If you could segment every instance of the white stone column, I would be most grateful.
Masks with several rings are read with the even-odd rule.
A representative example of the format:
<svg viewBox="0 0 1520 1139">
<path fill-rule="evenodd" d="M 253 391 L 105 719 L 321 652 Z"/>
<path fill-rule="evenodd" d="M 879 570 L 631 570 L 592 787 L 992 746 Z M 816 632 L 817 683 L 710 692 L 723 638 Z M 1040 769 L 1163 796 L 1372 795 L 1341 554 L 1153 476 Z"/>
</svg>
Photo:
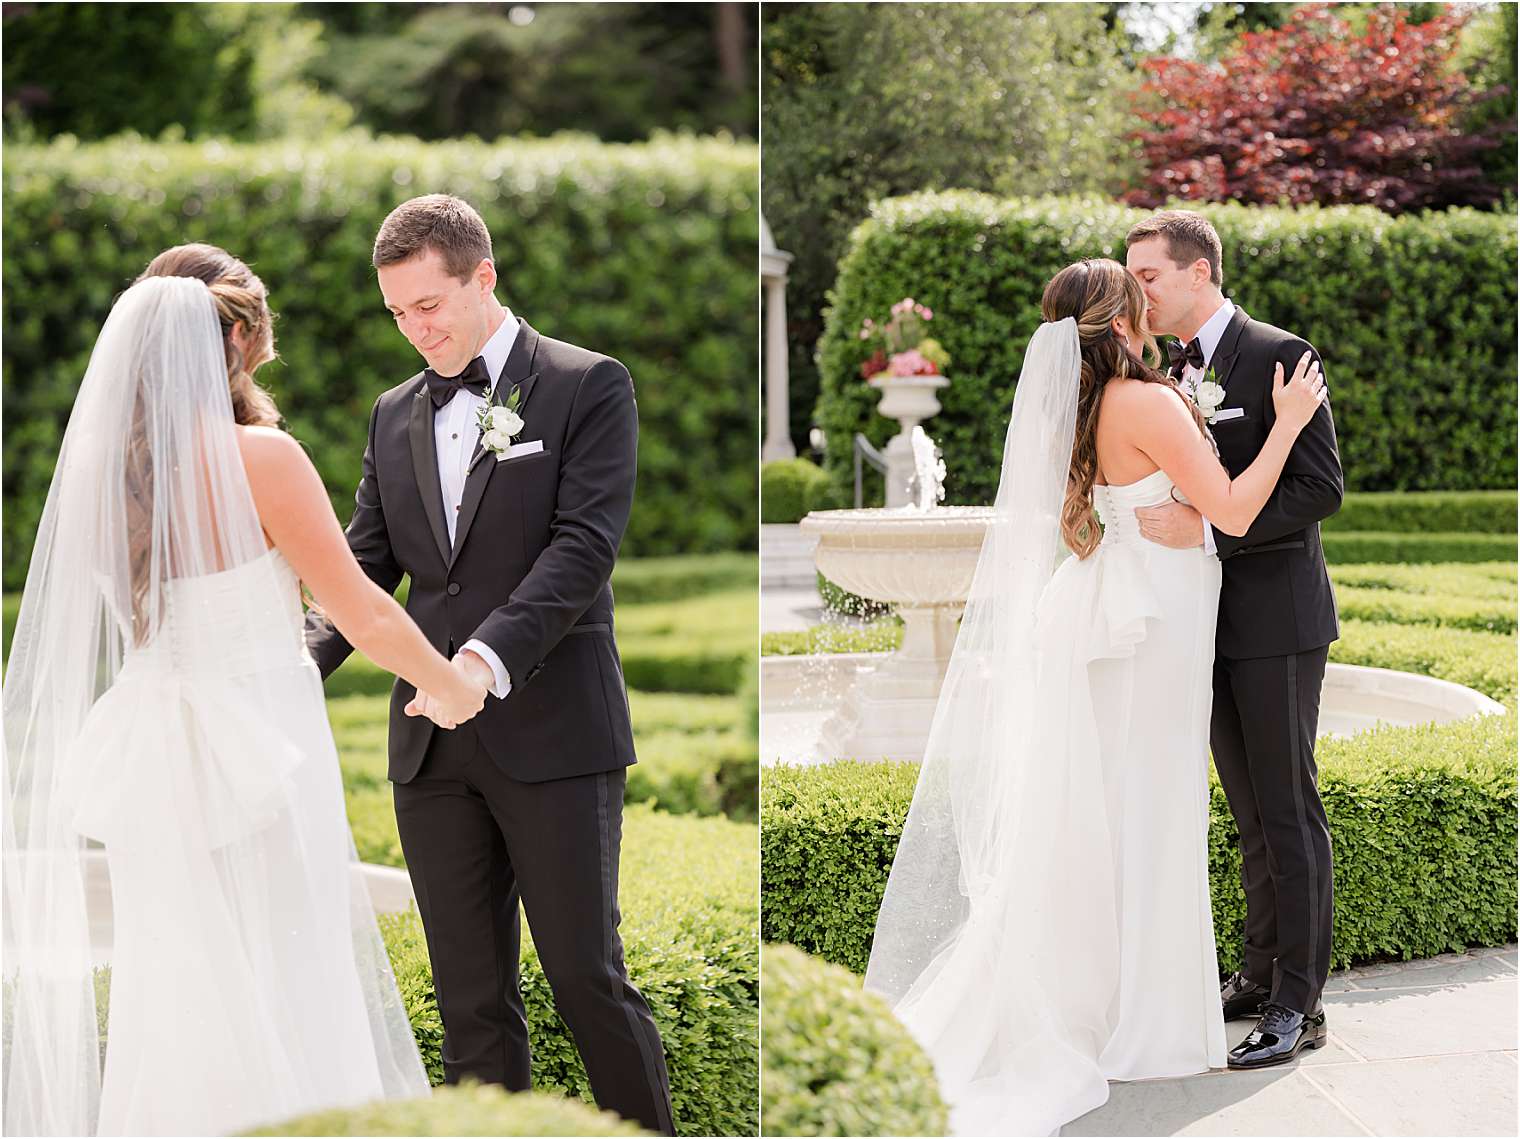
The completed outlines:
<svg viewBox="0 0 1520 1139">
<path fill-rule="evenodd" d="M 788 350 L 785 309 L 785 278 L 769 276 L 765 278 L 765 398 L 766 432 L 762 450 L 762 461 L 794 458 L 796 454 L 789 432 Z"/>
</svg>

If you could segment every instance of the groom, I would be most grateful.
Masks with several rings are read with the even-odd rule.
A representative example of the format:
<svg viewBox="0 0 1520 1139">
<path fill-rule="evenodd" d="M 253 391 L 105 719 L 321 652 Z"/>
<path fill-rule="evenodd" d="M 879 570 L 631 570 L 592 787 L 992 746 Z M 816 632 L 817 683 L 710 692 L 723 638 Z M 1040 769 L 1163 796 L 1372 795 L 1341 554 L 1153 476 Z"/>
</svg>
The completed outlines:
<svg viewBox="0 0 1520 1139">
<path fill-rule="evenodd" d="M 1222 577 L 1216 644 L 1211 744 L 1216 769 L 1239 829 L 1246 902 L 1243 965 L 1221 988 L 1225 1019 L 1261 1013 L 1259 1026 L 1228 1055 L 1230 1068 L 1252 1068 L 1282 1063 L 1323 1042 L 1326 1030 L 1320 994 L 1329 972 L 1332 916 L 1332 859 L 1326 816 L 1318 794 L 1314 751 L 1321 690 L 1330 643 L 1338 637 L 1337 611 L 1321 548 L 1318 523 L 1340 509 L 1344 484 L 1328 401 L 1298 437 L 1271 497 L 1246 534 L 1238 539 L 1216 530 L 1191 507 L 1177 502 L 1139 511 L 1144 536 L 1174 549 L 1202 545 L 1221 559 Z M 1151 331 L 1174 336 L 1172 374 L 1193 398 L 1204 379 L 1216 381 L 1225 392 L 1210 425 L 1222 461 L 1233 479 L 1251 465 L 1274 421 L 1273 365 L 1290 375 L 1303 352 L 1319 355 L 1303 340 L 1248 316 L 1222 295 L 1221 243 L 1208 219 L 1188 211 L 1165 211 L 1143 221 L 1127 234 L 1127 268 L 1147 293 Z"/>
<path fill-rule="evenodd" d="M 437 648 L 487 685 L 495 698 L 468 724 L 448 724 L 429 697 L 397 679 L 391 701 L 388 756 L 400 837 L 424 926 L 444 1032 L 442 1058 L 448 1084 L 468 1077 L 522 1091 L 531 1085 L 528 1025 L 518 983 L 521 901 L 557 1008 L 575 1038 L 597 1103 L 662 1134 L 675 1134 L 662 1040 L 644 1000 L 627 976 L 618 929 L 618 866 L 626 766 L 635 762 L 627 700 L 614 637 L 610 576 L 631 509 L 638 420 L 630 374 L 614 359 L 542 336 L 498 302 L 491 238 L 477 211 L 458 198 L 437 194 L 411 199 L 390 212 L 375 239 L 373 261 L 386 307 L 428 368 L 378 397 L 373 413 L 347 542 L 367 574 L 389 593 L 409 574 L 408 612 Z M 353 651 L 329 622 L 313 617 L 306 638 L 324 679 Z M 481 413 L 496 417 L 495 430 L 480 432 Z"/>
</svg>

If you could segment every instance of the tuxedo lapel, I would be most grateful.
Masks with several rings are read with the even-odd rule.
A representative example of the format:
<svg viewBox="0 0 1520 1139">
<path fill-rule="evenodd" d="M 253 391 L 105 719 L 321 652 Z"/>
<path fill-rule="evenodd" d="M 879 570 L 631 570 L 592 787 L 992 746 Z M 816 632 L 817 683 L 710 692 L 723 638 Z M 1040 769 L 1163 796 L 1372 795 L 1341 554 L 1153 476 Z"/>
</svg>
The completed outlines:
<svg viewBox="0 0 1520 1139">
<path fill-rule="evenodd" d="M 427 388 L 424 384 L 413 397 L 408 432 L 414 474 L 426 517 L 441 556 L 449 561 L 449 545 L 438 467 L 433 419 L 434 410 Z"/>
<path fill-rule="evenodd" d="M 1210 365 L 1214 372 L 1218 383 L 1228 392 L 1229 383 L 1239 355 L 1239 341 L 1249 318 L 1243 309 L 1237 305 L 1217 346 Z"/>
<path fill-rule="evenodd" d="M 525 408 L 538 375 L 532 368 L 540 335 L 520 318 L 518 332 L 501 374 L 492 391 L 490 403 L 494 405 L 503 403 L 515 386 L 520 390 L 516 412 L 526 420 Z M 450 568 L 463 546 L 497 462 L 478 438 L 469 466 L 459 511 L 453 550 L 446 555 Z"/>
</svg>

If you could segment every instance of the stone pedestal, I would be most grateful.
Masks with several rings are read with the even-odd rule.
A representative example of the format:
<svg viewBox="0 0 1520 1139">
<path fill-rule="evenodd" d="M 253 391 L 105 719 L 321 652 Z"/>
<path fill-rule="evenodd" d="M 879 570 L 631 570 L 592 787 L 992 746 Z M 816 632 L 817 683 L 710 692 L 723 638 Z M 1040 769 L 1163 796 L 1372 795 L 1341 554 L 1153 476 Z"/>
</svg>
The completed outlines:
<svg viewBox="0 0 1520 1139">
<path fill-rule="evenodd" d="M 817 535 L 816 565 L 824 576 L 854 594 L 895 604 L 905 624 L 902 646 L 876 666 L 863 669 L 821 731 L 821 753 L 828 758 L 920 760 L 990 516 L 991 508 L 943 507 L 925 511 L 899 509 L 814 512 L 801 521 L 802 533 Z"/>
<path fill-rule="evenodd" d="M 880 376 L 867 381 L 882 393 L 877 411 L 887 418 L 899 420 L 902 430 L 886 444 L 886 504 L 889 508 L 910 505 L 910 489 L 916 474 L 911 438 L 914 427 L 942 410 L 935 392 L 949 384 L 949 380 L 939 375 L 918 375 L 914 376 Z"/>
</svg>

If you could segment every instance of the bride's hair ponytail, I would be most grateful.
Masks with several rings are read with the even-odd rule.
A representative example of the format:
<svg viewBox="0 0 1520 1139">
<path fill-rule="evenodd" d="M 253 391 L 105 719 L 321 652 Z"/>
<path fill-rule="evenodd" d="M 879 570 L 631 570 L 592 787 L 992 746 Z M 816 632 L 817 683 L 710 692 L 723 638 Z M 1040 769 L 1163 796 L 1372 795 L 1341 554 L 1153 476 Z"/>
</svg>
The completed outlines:
<svg viewBox="0 0 1520 1139">
<path fill-rule="evenodd" d="M 171 247 L 155 257 L 136 280 L 159 276 L 183 276 L 202 280 L 208 287 L 215 302 L 222 331 L 234 417 L 238 424 L 248 426 L 278 426 L 282 418 L 272 395 L 254 380 L 255 369 L 276 357 L 273 334 L 273 315 L 268 306 L 265 286 L 246 264 L 219 247 L 200 242 Z M 253 346 L 247 358 L 232 337 L 232 329 L 241 322 L 244 340 Z"/>
<path fill-rule="evenodd" d="M 1161 359 L 1156 340 L 1143 324 L 1146 302 L 1142 288 L 1120 264 L 1110 259 L 1088 259 L 1063 268 L 1047 285 L 1042 296 L 1042 316 L 1049 323 L 1070 317 L 1077 322 L 1081 359 L 1076 425 L 1067 490 L 1061 517 L 1062 537 L 1068 547 L 1079 559 L 1092 555 L 1102 538 L 1093 504 L 1093 488 L 1097 474 L 1096 431 L 1104 388 L 1111 379 L 1131 379 L 1174 386 L 1172 380 L 1154 365 Z M 1118 316 L 1126 317 L 1132 328 L 1142 330 L 1146 359 L 1136 356 L 1112 326 Z M 1201 433 L 1204 428 L 1199 412 L 1189 404 Z"/>
</svg>

